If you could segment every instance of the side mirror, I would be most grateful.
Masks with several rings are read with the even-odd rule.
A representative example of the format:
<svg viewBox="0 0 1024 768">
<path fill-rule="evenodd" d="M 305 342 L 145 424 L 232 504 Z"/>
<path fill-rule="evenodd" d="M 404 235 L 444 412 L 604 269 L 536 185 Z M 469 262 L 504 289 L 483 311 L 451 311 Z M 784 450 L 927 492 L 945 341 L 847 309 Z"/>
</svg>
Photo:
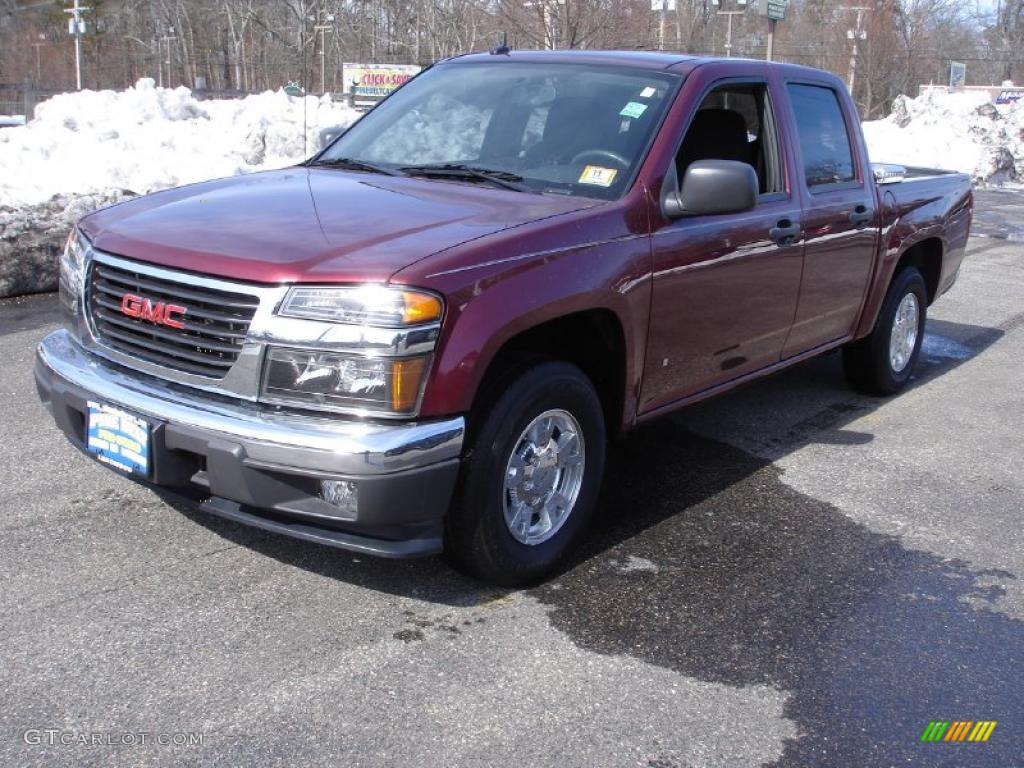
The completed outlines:
<svg viewBox="0 0 1024 768">
<path fill-rule="evenodd" d="M 662 196 L 662 209 L 665 216 L 670 219 L 699 215 L 713 215 L 744 212 L 753 209 L 757 203 L 759 186 L 756 172 L 749 164 L 736 161 L 720 160 L 702 160 L 691 163 L 686 172 L 681 187 L 676 191 L 673 186 L 676 175 L 674 168 L 667 176 L 664 183 L 668 188 Z"/>
</svg>

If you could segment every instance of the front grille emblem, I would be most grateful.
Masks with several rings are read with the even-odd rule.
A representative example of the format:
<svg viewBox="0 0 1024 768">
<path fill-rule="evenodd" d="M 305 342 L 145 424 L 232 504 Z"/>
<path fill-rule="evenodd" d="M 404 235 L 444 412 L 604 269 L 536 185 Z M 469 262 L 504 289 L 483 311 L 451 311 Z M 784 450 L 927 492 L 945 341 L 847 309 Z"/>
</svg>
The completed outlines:
<svg viewBox="0 0 1024 768">
<path fill-rule="evenodd" d="M 122 314 L 158 325 L 163 325 L 177 329 L 185 329 L 184 318 L 187 309 L 180 305 L 158 302 L 130 293 L 126 293 L 122 295 L 120 310 Z"/>
</svg>

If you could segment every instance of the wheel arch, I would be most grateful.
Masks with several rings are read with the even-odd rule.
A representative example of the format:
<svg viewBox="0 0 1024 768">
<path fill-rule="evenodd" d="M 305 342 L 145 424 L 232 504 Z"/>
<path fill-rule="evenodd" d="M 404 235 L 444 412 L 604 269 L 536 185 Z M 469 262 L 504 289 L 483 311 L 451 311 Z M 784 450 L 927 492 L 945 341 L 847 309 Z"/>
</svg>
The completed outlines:
<svg viewBox="0 0 1024 768">
<path fill-rule="evenodd" d="M 924 278 L 927 290 L 929 307 L 938 296 L 939 283 L 942 272 L 944 246 L 941 239 L 933 236 L 916 242 L 902 252 L 890 278 L 889 283 L 907 266 L 915 266 Z"/>
<path fill-rule="evenodd" d="M 928 307 L 938 298 L 946 249 L 944 241 L 939 232 L 922 232 L 912 240 L 898 242 L 891 235 L 890 245 L 883 253 L 882 262 L 873 277 L 860 321 L 854 334 L 854 339 L 860 339 L 871 333 L 875 326 L 886 294 L 893 281 L 906 266 L 914 266 L 920 271 L 925 281 Z"/>
<path fill-rule="evenodd" d="M 480 412 L 499 396 L 509 378 L 516 375 L 535 363 L 547 360 L 560 360 L 578 366 L 592 382 L 601 400 L 608 436 L 617 434 L 625 419 L 627 380 L 626 338 L 623 325 L 618 315 L 609 308 L 595 308 L 570 313 L 542 321 L 518 332 L 506 339 L 490 357 L 473 395 L 472 412 Z"/>
</svg>

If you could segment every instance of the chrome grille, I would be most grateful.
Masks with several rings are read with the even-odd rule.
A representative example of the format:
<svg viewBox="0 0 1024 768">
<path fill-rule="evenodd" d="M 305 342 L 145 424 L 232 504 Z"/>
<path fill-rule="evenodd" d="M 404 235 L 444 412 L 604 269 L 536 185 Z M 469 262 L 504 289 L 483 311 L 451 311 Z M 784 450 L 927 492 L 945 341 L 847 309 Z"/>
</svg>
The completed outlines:
<svg viewBox="0 0 1024 768">
<path fill-rule="evenodd" d="M 224 291 L 162 278 L 93 260 L 89 273 L 87 299 L 89 315 L 99 341 L 118 352 L 186 373 L 219 379 L 224 377 L 238 357 L 259 302 L 258 296 Z M 122 298 L 128 292 L 152 301 L 176 304 L 185 308 L 183 329 L 175 329 L 125 315 L 121 312 Z"/>
</svg>

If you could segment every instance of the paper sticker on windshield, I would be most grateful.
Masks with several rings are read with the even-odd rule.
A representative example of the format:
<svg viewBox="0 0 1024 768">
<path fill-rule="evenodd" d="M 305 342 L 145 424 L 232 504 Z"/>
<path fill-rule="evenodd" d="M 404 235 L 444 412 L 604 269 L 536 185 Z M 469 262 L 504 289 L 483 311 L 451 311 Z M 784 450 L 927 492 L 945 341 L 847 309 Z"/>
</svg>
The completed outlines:
<svg viewBox="0 0 1024 768">
<path fill-rule="evenodd" d="M 649 105 L 631 101 L 618 113 L 622 116 L 637 119 L 645 112 Z"/>
<path fill-rule="evenodd" d="M 596 185 L 604 187 L 609 187 L 614 181 L 618 172 L 616 169 L 588 165 L 584 169 L 579 178 L 579 183 Z"/>
<path fill-rule="evenodd" d="M 640 94 L 640 98 L 651 98 L 656 92 L 656 88 L 648 86 L 643 89 Z"/>
</svg>

